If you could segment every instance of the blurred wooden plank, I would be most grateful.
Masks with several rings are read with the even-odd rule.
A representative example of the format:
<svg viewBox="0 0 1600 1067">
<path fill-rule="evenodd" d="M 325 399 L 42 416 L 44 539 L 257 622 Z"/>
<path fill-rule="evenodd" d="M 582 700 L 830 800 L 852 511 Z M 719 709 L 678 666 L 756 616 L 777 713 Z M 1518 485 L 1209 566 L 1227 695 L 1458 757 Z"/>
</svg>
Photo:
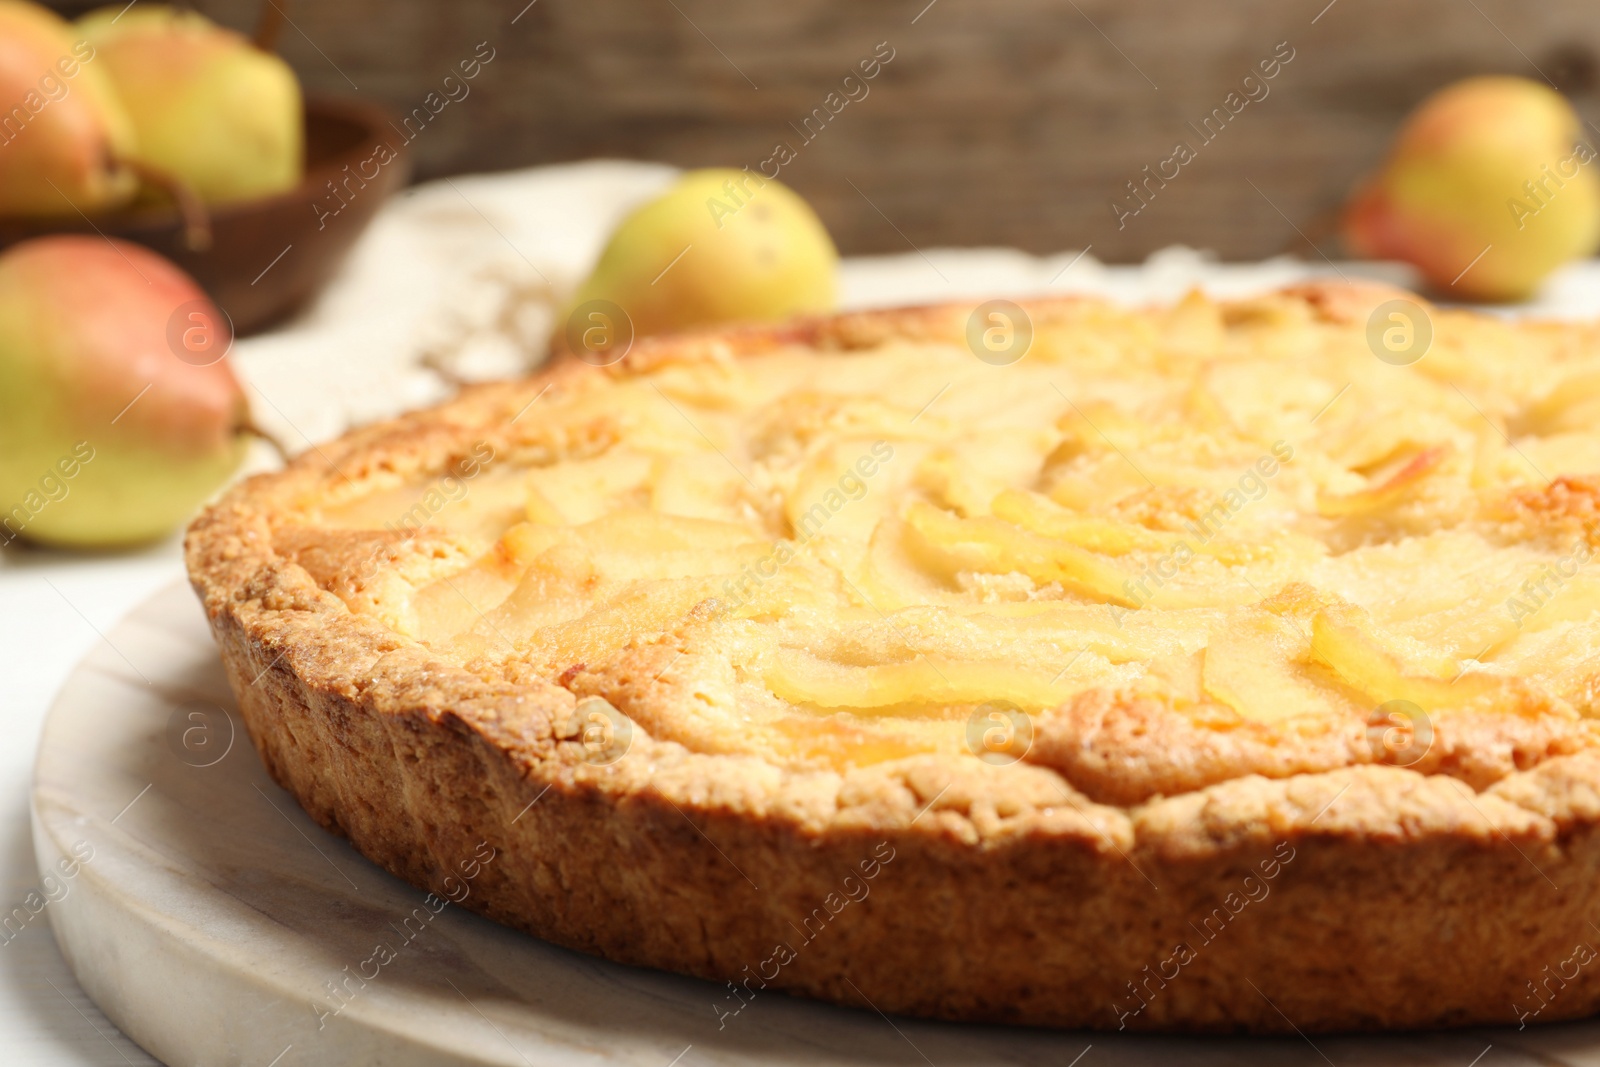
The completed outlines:
<svg viewBox="0 0 1600 1067">
<path fill-rule="evenodd" d="M 1289 248 L 1315 255 L 1297 235 L 1337 204 L 1355 179 L 1378 159 L 1399 118 L 1427 92 L 1455 78 L 1481 72 L 1545 73 L 1599 119 L 1595 72 L 1600 22 L 1583 0 L 1522 4 L 1509 0 L 1291 0 L 1197 0 L 1186 5 L 1146 0 L 911 0 L 869 4 L 822 0 L 732 4 L 710 0 L 457 0 L 347 0 L 294 6 L 282 48 L 312 90 L 361 93 L 410 112 L 484 41 L 495 54 L 461 100 L 448 104 L 413 143 L 419 177 L 601 156 L 659 159 L 683 165 L 758 165 L 784 140 L 798 153 L 781 177 L 812 199 L 847 252 L 881 252 L 942 245 L 1010 245 L 1043 252 L 1092 244 L 1098 257 L 1128 261 L 1175 241 L 1215 249 L 1226 258 L 1257 258 Z M 1274 79 L 1135 216 L 1117 222 L 1110 204 L 1184 140 L 1200 145 L 1189 125 L 1215 109 L 1282 41 L 1295 53 Z M 808 144 L 793 129 L 881 41 L 895 58 Z M 214 0 L 199 6 L 230 25 L 252 25 L 255 0 Z"/>
</svg>

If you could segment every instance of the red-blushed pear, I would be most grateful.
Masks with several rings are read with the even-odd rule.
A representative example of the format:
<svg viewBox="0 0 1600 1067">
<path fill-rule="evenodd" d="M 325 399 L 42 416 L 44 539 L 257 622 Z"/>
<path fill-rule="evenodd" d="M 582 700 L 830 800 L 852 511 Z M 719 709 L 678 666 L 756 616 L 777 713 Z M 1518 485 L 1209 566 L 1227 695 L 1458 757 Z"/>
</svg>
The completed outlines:
<svg viewBox="0 0 1600 1067">
<path fill-rule="evenodd" d="M 1360 186 L 1345 210 L 1342 236 L 1356 255 L 1410 262 L 1444 296 L 1493 301 L 1526 298 L 1557 266 L 1592 253 L 1600 239 L 1600 181 L 1594 171 L 1595 150 L 1579 140 L 1580 120 L 1567 100 L 1548 86 L 1519 77 L 1491 76 L 1468 79 L 1443 89 L 1423 102 L 1405 122 L 1383 167 Z"/>
<path fill-rule="evenodd" d="M 298 183 L 303 172 L 304 136 L 301 91 L 294 73 L 281 58 L 254 45 L 249 39 L 196 13 L 160 5 L 116 6 L 90 13 L 78 22 L 79 31 L 96 50 L 137 132 L 136 161 L 191 187 L 205 202 L 218 203 L 259 198 L 288 190 Z"/>
<path fill-rule="evenodd" d="M 118 206 L 129 200 L 138 188 L 134 174 L 117 162 L 133 150 L 133 131 L 123 108 L 105 81 L 92 46 L 74 36 L 71 25 L 43 7 L 21 0 L 0 0 L 0 215 L 75 215 L 77 209 L 89 213 Z"/>
<path fill-rule="evenodd" d="M 0 543 L 20 537 L 42 543 L 82 547 L 110 547 L 153 539 L 175 528 L 238 467 L 247 446 L 248 405 L 225 357 L 230 341 L 226 319 L 191 279 L 163 257 L 134 244 L 85 236 L 54 236 L 23 242 L 0 255 Z"/>
<path fill-rule="evenodd" d="M 672 187 L 626 216 L 609 238 L 596 266 L 556 325 L 558 347 L 583 348 L 585 331 L 611 329 L 603 310 L 597 320 L 586 308 L 601 300 L 623 308 L 638 336 L 734 321 L 778 321 L 797 314 L 830 310 L 835 302 L 837 251 L 823 224 L 807 202 L 783 184 L 750 171 L 710 169 L 684 173 Z"/>
</svg>

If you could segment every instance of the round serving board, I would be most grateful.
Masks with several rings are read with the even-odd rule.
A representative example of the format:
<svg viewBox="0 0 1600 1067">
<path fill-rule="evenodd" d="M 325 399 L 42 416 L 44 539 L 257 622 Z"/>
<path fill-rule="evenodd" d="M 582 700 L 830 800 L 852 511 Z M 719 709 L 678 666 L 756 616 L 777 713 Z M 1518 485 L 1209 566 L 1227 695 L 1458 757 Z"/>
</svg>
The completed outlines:
<svg viewBox="0 0 1600 1067">
<path fill-rule="evenodd" d="M 544 944 L 426 895 L 386 874 L 311 821 L 268 777 L 243 731 L 199 607 L 186 586 L 176 585 L 144 604 L 78 667 L 59 696 L 43 732 L 33 793 L 35 849 L 55 937 L 86 991 L 129 1036 L 168 1065 L 287 1067 L 327 1064 L 694 1067 L 704 1065 L 1111 1067 L 1115 1065 L 1447 1065 L 1453 1067 L 1600 1063 L 1600 1023 L 1375 1037 L 1175 1038 L 937 1024 L 761 994 L 743 1004 L 716 984 L 618 965 Z"/>
</svg>

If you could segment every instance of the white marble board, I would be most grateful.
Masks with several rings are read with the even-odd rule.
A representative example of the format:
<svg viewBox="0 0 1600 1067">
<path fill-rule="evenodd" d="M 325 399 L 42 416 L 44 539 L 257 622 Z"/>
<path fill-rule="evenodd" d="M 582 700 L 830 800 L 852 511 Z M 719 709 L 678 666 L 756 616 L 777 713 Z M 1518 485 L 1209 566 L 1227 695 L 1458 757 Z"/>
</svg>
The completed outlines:
<svg viewBox="0 0 1600 1067">
<path fill-rule="evenodd" d="M 386 874 L 311 821 L 268 777 L 244 733 L 198 606 L 186 585 L 173 585 L 132 614 L 77 668 L 57 699 L 43 733 L 33 793 L 34 839 L 47 915 L 63 952 L 90 997 L 134 1040 L 166 1064 L 283 1067 L 326 1064 L 693 1067 L 744 1064 L 832 1067 L 1074 1067 L 1276 1065 L 1503 1067 L 1541 1064 L 1600 1065 L 1600 1023 L 1385 1036 L 1196 1039 L 935 1024 L 766 995 L 719 1022 L 724 990 L 711 983 L 625 967 L 553 947 L 450 906 L 400 932 L 401 919 L 424 905 L 424 894 Z"/>
</svg>

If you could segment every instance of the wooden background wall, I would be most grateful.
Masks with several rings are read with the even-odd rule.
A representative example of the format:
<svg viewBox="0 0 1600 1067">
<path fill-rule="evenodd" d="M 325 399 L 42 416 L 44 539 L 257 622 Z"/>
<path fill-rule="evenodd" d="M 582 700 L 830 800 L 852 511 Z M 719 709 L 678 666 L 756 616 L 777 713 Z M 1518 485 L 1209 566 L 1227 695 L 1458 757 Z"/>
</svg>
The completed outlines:
<svg viewBox="0 0 1600 1067">
<path fill-rule="evenodd" d="M 1359 174 L 1377 162 L 1397 122 L 1424 94 L 1453 79 L 1482 71 L 1544 76 L 1572 95 L 1586 116 L 1600 121 L 1596 55 L 1600 45 L 1600 8 L 1585 0 L 1116 0 L 835 0 L 534 0 L 297 0 L 280 46 L 312 91 L 366 95 L 408 112 L 483 41 L 496 53 L 463 100 L 450 104 L 413 144 L 419 177 L 603 156 L 663 160 L 682 165 L 759 165 L 781 140 L 797 151 L 781 176 L 815 203 L 845 252 L 878 252 L 944 245 L 1012 245 L 1044 253 L 1091 244 L 1102 259 L 1127 261 L 1175 241 L 1215 249 L 1228 258 L 1254 258 L 1293 248 L 1313 254 L 1297 236 L 1334 208 Z M 864 99 L 848 104 L 809 145 L 791 126 L 810 113 L 882 41 L 895 51 Z M 1295 56 L 1209 145 L 1191 131 L 1282 41 Z M 1109 204 L 1183 140 L 1198 148 L 1197 158 L 1120 227 Z M 242 29 L 253 25 L 258 0 L 209 0 L 196 6 Z M 56 0 L 67 14 L 93 5 Z"/>
</svg>

